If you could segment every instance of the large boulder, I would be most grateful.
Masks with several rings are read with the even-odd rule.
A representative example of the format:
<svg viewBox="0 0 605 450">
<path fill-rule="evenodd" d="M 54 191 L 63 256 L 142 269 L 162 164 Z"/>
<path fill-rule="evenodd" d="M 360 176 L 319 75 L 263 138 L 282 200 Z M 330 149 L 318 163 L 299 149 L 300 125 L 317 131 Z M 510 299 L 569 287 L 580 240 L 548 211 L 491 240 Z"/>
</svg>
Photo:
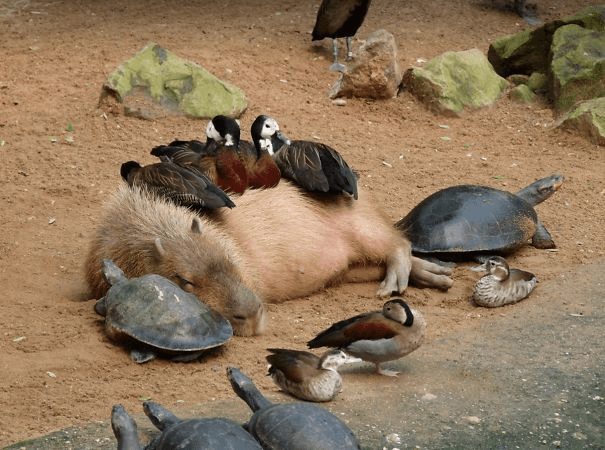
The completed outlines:
<svg viewBox="0 0 605 450">
<path fill-rule="evenodd" d="M 556 112 L 560 114 L 569 110 L 577 103 L 594 98 L 605 97 L 605 32 L 599 32 L 583 28 L 577 25 L 567 25 L 558 29 L 553 36 L 551 70 L 549 76 L 551 83 L 550 94 L 552 98 Z"/>
<path fill-rule="evenodd" d="M 595 144 L 605 146 L 605 97 L 586 101 L 578 105 L 571 111 L 567 114 L 567 118 L 560 125 L 563 129 L 574 130 L 587 137 Z"/>
<path fill-rule="evenodd" d="M 246 98 L 242 91 L 236 87 L 219 79 L 197 64 L 180 58 L 154 43 L 150 43 L 111 73 L 103 87 L 99 105 L 114 112 L 122 112 L 144 118 L 151 118 L 171 114 L 183 114 L 195 118 L 208 119 L 220 114 L 236 118 L 244 112 L 247 106 Z"/>
<path fill-rule="evenodd" d="M 349 97 L 354 97 L 380 99 L 387 99 L 396 96 L 402 79 L 402 71 L 397 61 L 397 47 L 393 35 L 381 28 L 367 37 L 365 42 L 360 48 L 355 65 L 344 72 L 328 93 L 330 98 Z"/>
<path fill-rule="evenodd" d="M 407 70 L 403 78 L 403 82 L 408 90 L 425 104 L 433 112 L 448 115 L 458 116 L 465 107 L 478 108 L 494 104 L 508 85 L 508 81 L 496 74 L 486 58 L 480 50 L 474 49 L 465 51 L 459 52 L 447 52 L 427 62 L 424 68 L 412 68 Z"/>
<path fill-rule="evenodd" d="M 547 74 L 550 67 L 551 57 L 550 51 L 554 33 L 561 27 L 572 24 L 578 25 L 586 29 L 600 32 L 605 31 L 605 5 L 589 6 L 573 16 L 549 22 L 534 30 L 529 29 L 516 35 L 502 37 L 491 44 L 488 51 L 488 59 L 498 74 L 503 77 L 507 77 L 512 74 L 522 74 L 529 75 L 535 72 Z"/>
</svg>

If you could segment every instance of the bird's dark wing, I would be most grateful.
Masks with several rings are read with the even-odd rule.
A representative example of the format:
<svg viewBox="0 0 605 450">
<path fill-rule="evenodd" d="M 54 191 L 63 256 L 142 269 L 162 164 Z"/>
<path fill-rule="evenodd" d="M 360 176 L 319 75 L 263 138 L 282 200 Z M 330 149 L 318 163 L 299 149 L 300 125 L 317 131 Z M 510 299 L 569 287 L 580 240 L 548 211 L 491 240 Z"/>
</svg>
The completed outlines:
<svg viewBox="0 0 605 450">
<path fill-rule="evenodd" d="M 328 181 L 329 191 L 334 192 L 347 192 L 356 199 L 358 198 L 357 181 L 357 176 L 338 152 L 334 149 L 324 144 L 316 144 L 317 151 L 319 154 L 322 166 L 322 170 Z"/>
<path fill-rule="evenodd" d="M 282 146 L 274 155 L 274 159 L 284 178 L 287 178 L 293 181 L 305 190 L 320 192 L 329 192 L 329 186 L 328 181 L 323 171 L 320 156 L 313 142 L 303 141 L 294 141 L 289 145 Z"/>
<path fill-rule="evenodd" d="M 384 317 L 381 312 L 366 313 L 335 323 L 329 328 L 321 332 L 307 344 L 309 348 L 328 347 L 343 348 L 358 340 L 374 340 L 391 338 L 397 334 L 393 321 Z"/>
<path fill-rule="evenodd" d="M 230 208 L 235 206 L 228 195 L 210 181 L 207 177 L 202 174 L 194 172 L 171 162 L 167 161 L 150 165 L 131 171 L 127 181 L 131 185 L 140 185 L 177 204 L 188 207 L 210 209 L 214 209 L 226 206 Z"/>
<path fill-rule="evenodd" d="M 297 382 L 303 382 L 306 377 L 305 375 L 317 368 L 319 364 L 320 358 L 310 352 L 285 349 L 267 349 L 273 354 L 267 355 L 266 359 L 271 365 L 269 372 L 271 374 L 278 370 L 282 371 L 288 379 Z"/>
</svg>

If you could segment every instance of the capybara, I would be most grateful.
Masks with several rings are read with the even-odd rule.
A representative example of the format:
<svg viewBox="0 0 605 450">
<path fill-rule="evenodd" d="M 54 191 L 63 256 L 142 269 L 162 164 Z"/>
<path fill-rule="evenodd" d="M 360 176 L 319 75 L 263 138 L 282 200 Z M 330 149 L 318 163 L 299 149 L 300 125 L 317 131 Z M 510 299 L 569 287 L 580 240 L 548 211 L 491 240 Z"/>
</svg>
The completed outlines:
<svg viewBox="0 0 605 450">
<path fill-rule="evenodd" d="M 102 296 L 108 287 L 102 276 L 101 263 L 104 258 L 113 259 L 129 278 L 151 272 L 167 276 L 212 306 L 218 306 L 232 322 L 237 334 L 247 335 L 261 332 L 265 321 L 262 302 L 278 302 L 310 294 L 324 287 L 338 282 L 382 280 L 377 295 L 386 297 L 393 292 L 402 293 L 407 286 L 409 275 L 421 284 L 442 288 L 450 287 L 449 269 L 412 257 L 409 241 L 400 234 L 366 193 L 360 192 L 358 201 L 346 196 L 307 193 L 283 179 L 278 186 L 269 189 L 249 190 L 234 199 L 236 207 L 230 210 L 224 208 L 207 217 L 199 217 L 182 207 L 176 206 L 137 188 L 120 187 L 107 204 L 103 218 L 93 240 L 87 263 L 87 279 L 94 296 Z"/>
</svg>

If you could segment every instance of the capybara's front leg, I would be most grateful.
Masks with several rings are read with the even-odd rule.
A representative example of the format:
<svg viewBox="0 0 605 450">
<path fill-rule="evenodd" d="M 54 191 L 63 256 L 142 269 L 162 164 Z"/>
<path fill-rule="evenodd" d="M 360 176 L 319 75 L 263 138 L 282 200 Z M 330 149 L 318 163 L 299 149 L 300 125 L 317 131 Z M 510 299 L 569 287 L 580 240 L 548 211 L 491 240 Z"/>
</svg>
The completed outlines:
<svg viewBox="0 0 605 450">
<path fill-rule="evenodd" d="M 377 293 L 378 297 L 384 297 L 392 295 L 392 293 L 402 294 L 405 290 L 407 288 L 409 276 L 411 269 L 411 255 L 409 246 L 404 247 L 396 247 L 389 255 L 386 262 L 386 273 L 385 277 L 379 286 Z"/>
<path fill-rule="evenodd" d="M 412 265 L 410 277 L 414 284 L 421 287 L 428 287 L 437 288 L 443 290 L 448 290 L 453 284 L 453 280 L 449 277 L 452 273 L 451 268 L 430 262 L 414 256 L 411 257 Z"/>
</svg>

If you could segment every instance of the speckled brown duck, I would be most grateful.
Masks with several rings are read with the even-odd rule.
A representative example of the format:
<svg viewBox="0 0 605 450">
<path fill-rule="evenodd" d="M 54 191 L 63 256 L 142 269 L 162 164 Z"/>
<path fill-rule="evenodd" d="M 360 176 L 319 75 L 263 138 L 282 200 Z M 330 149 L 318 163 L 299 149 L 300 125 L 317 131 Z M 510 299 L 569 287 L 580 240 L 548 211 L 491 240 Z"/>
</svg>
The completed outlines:
<svg viewBox="0 0 605 450">
<path fill-rule="evenodd" d="M 337 369 L 344 364 L 362 361 L 361 359 L 352 357 L 339 349 L 332 349 L 319 356 L 306 351 L 275 348 L 271 348 L 267 350 L 272 353 L 266 357 L 270 365 L 268 373 L 274 381 L 282 390 L 299 399 L 316 402 L 323 402 L 332 400 L 340 391 L 342 387 L 342 378 Z"/>
<path fill-rule="evenodd" d="M 535 275 L 529 272 L 518 269 L 510 269 L 508 263 L 503 257 L 497 256 L 491 256 L 484 263 L 473 270 L 485 270 L 489 273 L 479 279 L 475 285 L 473 293 L 473 300 L 477 305 L 487 307 L 496 307 L 516 303 L 530 295 L 537 283 Z"/>
</svg>

